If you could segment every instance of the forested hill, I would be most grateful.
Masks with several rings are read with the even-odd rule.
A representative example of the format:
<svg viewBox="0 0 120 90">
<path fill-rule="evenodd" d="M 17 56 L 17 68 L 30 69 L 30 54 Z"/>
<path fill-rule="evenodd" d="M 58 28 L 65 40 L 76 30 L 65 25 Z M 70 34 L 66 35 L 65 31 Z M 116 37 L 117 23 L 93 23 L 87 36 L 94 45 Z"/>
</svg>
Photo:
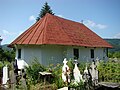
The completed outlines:
<svg viewBox="0 0 120 90">
<path fill-rule="evenodd" d="M 120 53 L 120 39 L 103 39 L 105 40 L 113 46 L 113 48 L 108 50 L 111 52 L 115 52 L 119 51 Z"/>
</svg>

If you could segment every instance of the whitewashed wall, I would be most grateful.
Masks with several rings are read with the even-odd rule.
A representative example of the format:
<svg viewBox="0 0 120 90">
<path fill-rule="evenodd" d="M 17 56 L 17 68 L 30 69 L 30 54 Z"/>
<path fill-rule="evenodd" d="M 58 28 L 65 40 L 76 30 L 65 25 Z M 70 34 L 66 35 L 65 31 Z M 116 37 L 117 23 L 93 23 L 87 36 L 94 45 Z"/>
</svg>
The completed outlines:
<svg viewBox="0 0 120 90">
<path fill-rule="evenodd" d="M 104 53 L 104 48 L 97 48 L 93 49 L 95 50 L 95 60 L 97 57 L 102 60 L 103 59 L 105 59 L 102 57 L 106 56 L 106 53 Z"/>
<path fill-rule="evenodd" d="M 40 64 L 42 62 L 41 59 L 41 47 L 40 46 L 36 46 L 32 45 L 33 46 L 25 45 L 19 46 L 21 45 L 17 46 L 16 51 L 16 59 L 18 56 L 18 49 L 21 49 L 21 60 L 25 60 L 25 63 L 26 61 L 29 65 L 35 58 L 39 59 Z"/>
<path fill-rule="evenodd" d="M 41 49 L 41 47 L 39 46 L 24 46 L 23 50 L 24 52 L 24 60 L 28 63 L 32 63 L 32 62 L 35 58 L 39 60 L 40 63 L 42 63 Z"/>
<path fill-rule="evenodd" d="M 90 48 L 80 47 L 79 50 L 80 51 L 79 56 L 80 58 L 78 59 L 85 61 L 86 63 L 87 59 L 89 62 L 91 58 L 89 57 L 91 57 Z"/>
<path fill-rule="evenodd" d="M 62 63 L 64 57 L 63 53 L 64 51 L 64 47 L 63 46 L 59 46 L 53 45 L 55 46 L 51 45 L 46 45 L 42 46 L 42 50 L 41 48 L 42 51 L 42 55 L 41 53 L 42 57 L 42 63 L 45 65 L 52 64 L 55 63 L 53 64 Z"/>
<path fill-rule="evenodd" d="M 91 60 L 91 56 L 90 49 L 94 49 L 94 54 L 95 60 L 98 56 L 98 58 L 103 59 L 104 56 L 106 56 L 104 52 L 104 48 L 90 48 L 86 47 L 88 48 L 82 47 L 69 46 L 53 45 L 30 45 L 32 46 L 28 45 L 19 46 L 21 45 L 17 46 L 16 47 L 16 58 L 18 55 L 18 50 L 20 47 L 21 51 L 21 59 L 25 60 L 28 64 L 35 58 L 37 58 L 41 64 L 46 65 L 53 63 L 55 64 L 58 63 L 62 63 L 63 59 L 66 57 L 68 59 L 72 58 L 72 60 L 74 56 L 73 54 L 73 50 L 74 48 L 78 48 L 79 50 L 79 60 L 82 61 L 88 61 L 86 60 L 90 61 Z"/>
<path fill-rule="evenodd" d="M 74 47 L 75 48 L 79 49 L 79 60 L 87 62 L 85 61 L 91 61 L 92 59 L 91 58 L 91 54 L 90 50 L 93 49 L 94 49 L 94 58 L 95 60 L 98 56 L 99 59 L 105 59 L 102 57 L 106 57 L 106 53 L 104 52 L 104 48 L 90 48 L 86 47 L 88 48 L 82 47 L 68 46 L 67 49 L 67 58 L 72 58 L 73 59 L 74 58 L 73 51 Z"/>
<path fill-rule="evenodd" d="M 79 60 L 86 61 L 87 61 L 88 58 L 90 58 L 90 48 L 81 47 L 69 46 L 67 48 L 67 58 L 69 58 L 73 59 L 74 57 L 73 50 L 74 48 L 79 49 Z"/>
<path fill-rule="evenodd" d="M 64 57 L 65 59 L 64 51 L 64 47 L 63 46 L 59 46 L 53 45 L 55 46 L 51 45 L 35 45 L 37 46 L 33 45 L 29 46 L 27 45 L 23 45 L 25 46 L 17 46 L 16 49 L 16 59 L 18 55 L 18 49 L 21 49 L 21 59 L 25 60 L 25 63 L 26 61 L 29 65 L 35 57 L 36 58 L 40 61 L 39 62 L 45 65 L 52 64 L 53 63 L 57 64 L 58 63 L 62 63 L 63 59 Z"/>
</svg>

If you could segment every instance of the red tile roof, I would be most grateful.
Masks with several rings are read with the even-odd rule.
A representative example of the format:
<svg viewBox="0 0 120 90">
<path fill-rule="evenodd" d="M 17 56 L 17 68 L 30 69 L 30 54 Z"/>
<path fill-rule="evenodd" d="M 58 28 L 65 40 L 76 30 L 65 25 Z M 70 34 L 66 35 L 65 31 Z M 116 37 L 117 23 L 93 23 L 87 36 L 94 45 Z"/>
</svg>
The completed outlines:
<svg viewBox="0 0 120 90">
<path fill-rule="evenodd" d="M 31 44 L 38 45 L 47 44 L 64 45 L 70 45 L 79 46 L 96 47 L 106 47 L 110 48 L 113 47 L 109 44 L 95 33 L 88 28 L 83 24 L 69 20 L 55 16 L 50 14 L 46 14 L 45 16 L 33 25 L 27 30 L 23 33 L 16 39 L 10 44 L 10 46 L 16 44 L 23 44 L 21 45 Z"/>
</svg>

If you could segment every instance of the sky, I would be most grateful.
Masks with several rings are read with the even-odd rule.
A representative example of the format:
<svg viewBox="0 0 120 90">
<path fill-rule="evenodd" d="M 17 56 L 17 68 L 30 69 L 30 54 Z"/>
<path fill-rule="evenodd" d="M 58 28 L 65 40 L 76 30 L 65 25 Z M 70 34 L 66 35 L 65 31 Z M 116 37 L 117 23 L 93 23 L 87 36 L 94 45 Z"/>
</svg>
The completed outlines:
<svg viewBox="0 0 120 90">
<path fill-rule="evenodd" d="M 45 2 L 48 2 L 49 5 L 55 14 L 56 15 L 73 21 L 80 22 L 83 20 L 83 24 L 84 24 L 94 32 L 103 38 L 120 38 L 120 0 L 0 0 L 0 35 L 2 38 L 3 39 L 2 44 L 9 44 L 14 40 L 22 33 L 30 27 L 30 26 L 34 24 L 37 17 Z"/>
</svg>

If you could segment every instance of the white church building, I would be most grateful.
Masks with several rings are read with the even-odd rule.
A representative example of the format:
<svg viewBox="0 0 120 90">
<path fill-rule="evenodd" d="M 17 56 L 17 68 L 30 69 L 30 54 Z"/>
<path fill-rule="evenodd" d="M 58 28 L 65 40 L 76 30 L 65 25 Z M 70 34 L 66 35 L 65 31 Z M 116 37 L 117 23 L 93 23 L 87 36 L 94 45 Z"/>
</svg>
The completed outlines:
<svg viewBox="0 0 120 90">
<path fill-rule="evenodd" d="M 16 58 L 18 61 L 22 60 L 26 62 L 28 65 L 35 58 L 37 58 L 41 64 L 46 65 L 53 63 L 54 64 L 58 63 L 62 63 L 62 62 L 65 57 L 68 59 L 78 59 L 78 61 L 82 60 L 83 61 L 96 59 L 97 57 L 100 59 L 106 59 L 108 51 L 108 48 L 112 48 L 112 46 L 95 33 L 87 27 L 84 24 L 69 20 L 53 15 L 47 13 L 46 15 L 33 25 L 27 30 L 23 33 L 10 44 L 9 43 L 9 47 L 14 47 L 16 50 Z"/>
</svg>

